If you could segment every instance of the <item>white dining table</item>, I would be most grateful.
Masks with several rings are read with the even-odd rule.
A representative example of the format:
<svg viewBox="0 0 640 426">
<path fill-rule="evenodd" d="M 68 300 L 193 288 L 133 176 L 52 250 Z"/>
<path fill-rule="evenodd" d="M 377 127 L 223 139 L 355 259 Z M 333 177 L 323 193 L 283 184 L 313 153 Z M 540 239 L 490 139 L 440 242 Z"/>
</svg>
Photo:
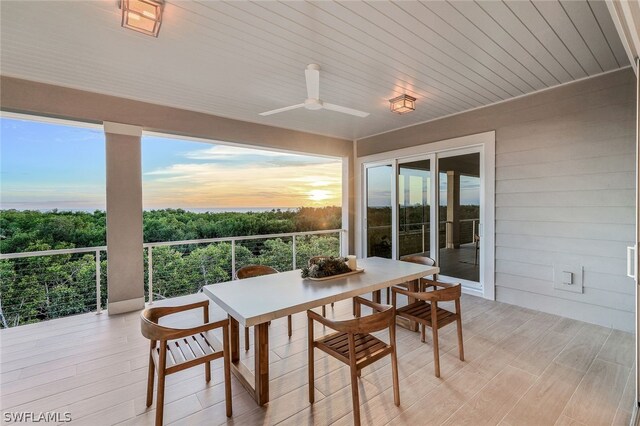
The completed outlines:
<svg viewBox="0 0 640 426">
<path fill-rule="evenodd" d="M 204 286 L 204 293 L 229 314 L 230 324 L 230 347 L 233 373 L 254 398 L 259 405 L 263 405 L 269 401 L 269 346 L 268 325 L 270 321 L 304 311 L 371 292 L 375 301 L 380 301 L 380 291 L 388 287 L 438 273 L 437 267 L 375 257 L 358 260 L 358 268 L 364 268 L 363 272 L 342 277 L 338 277 L 323 281 L 317 281 L 301 278 L 301 270 L 297 270 Z M 239 325 L 254 327 L 255 374 L 241 363 L 239 353 Z"/>
</svg>

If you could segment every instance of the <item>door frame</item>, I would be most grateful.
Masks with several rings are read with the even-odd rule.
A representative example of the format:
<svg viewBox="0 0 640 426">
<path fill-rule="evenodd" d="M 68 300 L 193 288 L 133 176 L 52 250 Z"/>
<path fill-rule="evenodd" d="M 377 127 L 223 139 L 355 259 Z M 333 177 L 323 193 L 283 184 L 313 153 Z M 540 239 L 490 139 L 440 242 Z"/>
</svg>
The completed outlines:
<svg viewBox="0 0 640 426">
<path fill-rule="evenodd" d="M 434 170 L 437 175 L 437 184 L 440 185 L 440 167 L 439 160 L 456 156 L 470 154 L 480 154 L 480 207 L 480 211 L 478 235 L 482 237 L 484 224 L 485 214 L 483 206 L 485 205 L 483 186 L 483 150 L 481 146 L 475 145 L 442 151 L 435 154 L 436 160 L 436 164 Z M 449 282 L 453 283 L 460 282 L 464 288 L 471 292 L 477 291 L 482 292 L 483 286 L 481 277 L 479 282 L 470 281 L 456 277 L 451 277 L 440 273 L 439 278 L 444 282 Z M 441 193 L 439 189 L 435 194 L 435 203 L 437 206 L 435 217 L 439 227 L 441 221 L 440 214 L 440 203 Z M 439 231 L 434 233 L 436 237 L 434 247 L 438 247 L 437 255 L 434 259 L 440 264 L 440 240 L 441 236 Z M 482 245 L 482 239 L 481 237 L 480 244 L 479 258 L 478 260 L 481 270 L 481 275 L 485 267 L 482 261 L 482 255 L 485 251 Z"/>
<path fill-rule="evenodd" d="M 366 254 L 366 233 L 364 217 L 366 198 L 366 168 L 374 165 L 391 164 L 395 178 L 398 162 L 412 158 L 420 158 L 430 154 L 443 153 L 450 151 L 459 151 L 465 148 L 480 148 L 480 173 L 482 177 L 480 192 L 481 210 L 480 219 L 482 223 L 481 231 L 481 247 L 479 259 L 482 269 L 480 277 L 481 288 L 477 290 L 472 288 L 464 287 L 463 292 L 483 297 L 487 299 L 495 300 L 495 130 L 487 132 L 448 139 L 356 158 L 355 177 L 356 199 L 356 224 L 355 228 L 356 246 L 356 255 L 363 258 Z M 397 178 L 392 186 L 393 207 L 392 212 L 392 237 L 394 242 L 392 252 L 395 258 L 397 254 L 397 204 L 397 186 Z"/>
<path fill-rule="evenodd" d="M 640 167 L 640 57 L 635 57 L 636 73 L 636 132 L 635 136 L 636 154 L 636 177 L 635 224 L 636 232 L 634 244 L 634 263 L 633 267 L 635 284 L 635 290 L 636 294 L 635 301 L 635 317 L 636 321 L 635 340 L 635 365 L 636 369 L 635 386 L 635 403 L 633 408 L 631 425 L 638 425 L 640 422 L 640 416 L 639 412 L 640 402 L 640 313 L 640 292 L 639 287 L 640 283 L 638 275 L 638 267 L 640 260 Z"/>
</svg>

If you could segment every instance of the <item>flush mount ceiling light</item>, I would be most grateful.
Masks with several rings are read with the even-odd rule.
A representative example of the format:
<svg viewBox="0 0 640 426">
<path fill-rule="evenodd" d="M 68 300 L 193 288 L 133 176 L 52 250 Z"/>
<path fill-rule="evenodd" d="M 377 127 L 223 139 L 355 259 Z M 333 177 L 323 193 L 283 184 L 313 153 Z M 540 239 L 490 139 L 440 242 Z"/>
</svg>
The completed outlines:
<svg viewBox="0 0 640 426">
<path fill-rule="evenodd" d="M 405 94 L 397 97 L 389 100 L 390 104 L 390 110 L 395 113 L 402 114 L 410 112 L 415 110 L 415 104 L 416 98 L 410 96 Z"/>
<path fill-rule="evenodd" d="M 162 15 L 164 4 L 164 0 L 121 0 L 120 4 L 122 11 L 122 27 L 134 30 L 152 36 L 157 37 L 159 32 L 162 21 Z"/>
</svg>

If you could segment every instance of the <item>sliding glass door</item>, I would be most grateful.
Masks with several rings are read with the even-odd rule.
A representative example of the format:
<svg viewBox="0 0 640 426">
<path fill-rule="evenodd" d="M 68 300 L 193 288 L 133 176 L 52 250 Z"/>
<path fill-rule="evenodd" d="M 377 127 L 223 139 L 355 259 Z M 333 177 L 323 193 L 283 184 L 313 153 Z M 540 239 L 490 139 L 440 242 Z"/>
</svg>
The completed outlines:
<svg viewBox="0 0 640 426">
<path fill-rule="evenodd" d="M 439 195 L 438 210 L 439 214 L 438 231 L 438 252 L 437 259 L 441 274 L 458 281 L 463 280 L 472 283 L 478 283 L 480 279 L 480 216 L 481 211 L 480 196 L 480 152 L 458 154 L 446 153 L 438 156 Z"/>
<path fill-rule="evenodd" d="M 461 282 L 468 288 L 480 290 L 483 242 L 482 233 L 482 192 L 483 184 L 481 147 L 471 147 L 391 160 L 390 163 L 365 165 L 365 202 L 364 223 L 366 256 L 375 256 L 399 259 L 409 255 L 421 255 L 433 258 L 440 268 L 440 280 L 452 282 Z"/>
</svg>

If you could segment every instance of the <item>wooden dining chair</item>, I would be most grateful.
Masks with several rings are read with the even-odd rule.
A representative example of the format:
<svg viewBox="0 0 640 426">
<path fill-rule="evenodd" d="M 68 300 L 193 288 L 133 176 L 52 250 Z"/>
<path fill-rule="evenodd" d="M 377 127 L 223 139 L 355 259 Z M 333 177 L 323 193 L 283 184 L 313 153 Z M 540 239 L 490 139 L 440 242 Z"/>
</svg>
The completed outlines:
<svg viewBox="0 0 640 426">
<path fill-rule="evenodd" d="M 223 357 L 226 410 L 227 417 L 232 416 L 230 357 L 228 327 L 228 319 L 209 323 L 209 300 L 204 300 L 186 305 L 146 308 L 141 314 L 141 329 L 143 336 L 150 340 L 149 363 L 146 406 L 150 407 L 153 402 L 154 375 L 158 375 L 155 422 L 156 426 L 162 425 L 166 376 L 205 363 L 205 378 L 208 383 L 211 379 L 211 361 Z M 203 307 L 203 316 L 204 324 L 196 327 L 188 328 L 173 328 L 158 324 L 159 319 L 168 315 Z M 211 331 L 221 327 L 223 335 L 223 350 L 216 349 L 212 343 L 216 341 Z"/>
<path fill-rule="evenodd" d="M 435 261 L 431 258 L 426 256 L 416 255 L 408 255 L 400 258 L 401 261 L 403 261 L 430 266 L 435 266 Z M 424 291 L 424 283 L 420 280 L 418 280 L 418 291 Z M 390 287 L 387 287 L 386 292 L 386 297 L 387 303 L 390 303 Z M 395 285 L 409 290 L 409 283 L 402 283 Z M 434 274 L 432 279 L 437 280 L 437 275 Z"/>
<path fill-rule="evenodd" d="M 274 274 L 278 273 L 277 269 L 264 265 L 248 265 L 239 269 L 236 273 L 236 278 L 240 280 L 242 279 Z M 245 341 L 245 351 L 249 350 L 250 343 L 249 338 L 249 327 L 245 327 L 244 333 Z M 290 314 L 287 318 L 288 324 L 288 336 L 291 337 L 292 335 L 292 317 Z"/>
<path fill-rule="evenodd" d="M 425 327 L 432 328 L 435 377 L 440 377 L 438 330 L 447 325 L 456 322 L 457 327 L 459 354 L 460 361 L 464 361 L 464 355 L 462 329 L 460 301 L 461 293 L 461 284 L 444 283 L 426 279 L 420 280 L 428 287 L 433 287 L 433 291 L 424 291 L 414 292 L 396 287 L 392 288 L 392 305 L 396 308 L 396 294 L 402 294 L 416 301 L 406 306 L 396 309 L 396 316 L 402 317 L 421 325 L 421 341 L 425 343 Z M 438 302 L 446 301 L 454 301 L 455 307 L 455 313 L 438 306 Z"/>
<path fill-rule="evenodd" d="M 307 311 L 308 319 L 308 357 L 309 379 L 309 401 L 313 404 L 315 399 L 314 376 L 314 349 L 317 348 L 350 366 L 352 399 L 353 403 L 354 425 L 360 425 L 360 405 L 357 379 L 360 374 L 361 369 L 388 355 L 391 355 L 394 398 L 395 405 L 399 407 L 400 401 L 396 347 L 395 322 L 395 310 L 393 306 L 380 304 L 355 296 L 356 310 L 356 319 L 337 321 L 330 320 L 311 310 Z M 337 331 L 314 341 L 314 320 Z M 389 344 L 370 334 L 388 328 L 389 332 Z M 364 317 L 360 317 L 362 304 L 371 307 L 375 313 Z"/>
<path fill-rule="evenodd" d="M 314 256 L 310 258 L 308 262 L 308 266 L 310 266 L 314 264 L 323 259 L 327 259 L 331 256 Z M 323 305 L 321 309 L 322 309 L 322 316 L 326 316 L 326 305 Z M 331 305 L 332 309 L 334 306 L 334 302 L 332 302 Z"/>
</svg>

